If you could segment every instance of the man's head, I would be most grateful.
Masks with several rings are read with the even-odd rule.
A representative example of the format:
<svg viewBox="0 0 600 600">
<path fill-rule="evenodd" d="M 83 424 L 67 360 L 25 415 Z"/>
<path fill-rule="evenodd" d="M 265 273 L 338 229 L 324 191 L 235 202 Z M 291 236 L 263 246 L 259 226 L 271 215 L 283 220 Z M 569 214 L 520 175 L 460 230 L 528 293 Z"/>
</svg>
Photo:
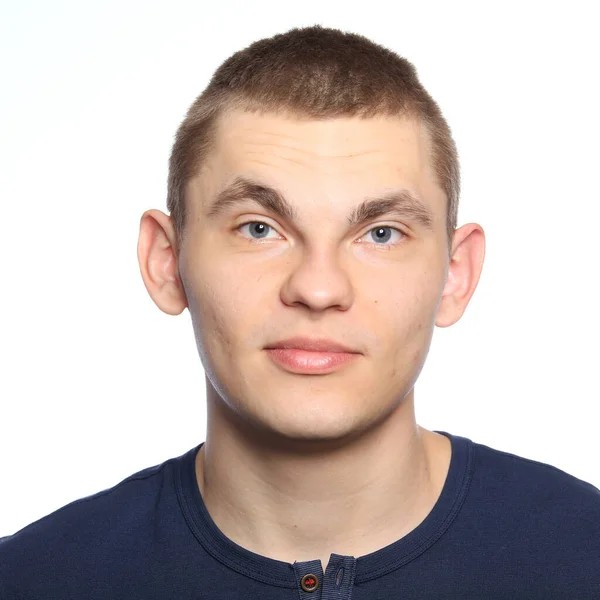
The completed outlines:
<svg viewBox="0 0 600 600">
<path fill-rule="evenodd" d="M 397 408 L 412 391 L 429 349 L 434 325 L 445 327 L 459 320 L 477 285 L 484 255 L 483 231 L 474 223 L 456 230 L 459 177 L 458 162 L 450 131 L 435 103 L 420 84 L 411 63 L 359 36 L 315 27 L 264 39 L 227 59 L 190 109 L 177 134 L 170 164 L 168 202 L 171 218 L 158 211 L 148 211 L 142 219 L 138 253 L 145 285 L 160 309 L 177 315 L 188 305 L 211 395 L 236 417 L 264 431 L 290 439 L 337 440 L 369 428 Z M 292 336 L 331 338 L 360 352 L 357 360 L 327 375 L 292 374 L 271 361 L 265 347 Z"/>
</svg>

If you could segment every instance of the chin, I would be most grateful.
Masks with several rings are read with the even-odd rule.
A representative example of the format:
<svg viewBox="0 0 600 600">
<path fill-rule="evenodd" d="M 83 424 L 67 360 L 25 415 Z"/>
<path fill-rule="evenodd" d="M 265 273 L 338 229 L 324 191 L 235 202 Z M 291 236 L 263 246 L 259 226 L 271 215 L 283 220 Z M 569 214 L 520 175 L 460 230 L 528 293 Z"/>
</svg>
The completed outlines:
<svg viewBox="0 0 600 600">
<path fill-rule="evenodd" d="M 279 407 L 279 410 L 270 410 L 262 414 L 255 414 L 250 417 L 259 431 L 262 439 L 275 443 L 284 443 L 303 446 L 330 448 L 347 442 L 357 437 L 373 423 L 375 416 L 357 412 L 354 416 L 348 409 L 348 405 L 337 410 L 333 410 L 329 407 L 324 409 L 323 405 L 309 407 L 305 404 L 295 403 L 294 410 L 288 412 Z"/>
</svg>

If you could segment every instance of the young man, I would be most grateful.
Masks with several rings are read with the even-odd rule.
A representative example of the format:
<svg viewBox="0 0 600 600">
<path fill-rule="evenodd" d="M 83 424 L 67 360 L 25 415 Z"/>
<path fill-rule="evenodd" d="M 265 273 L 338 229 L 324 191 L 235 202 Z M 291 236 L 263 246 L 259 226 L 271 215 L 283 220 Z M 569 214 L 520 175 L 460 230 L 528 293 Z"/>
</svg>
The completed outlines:
<svg viewBox="0 0 600 600">
<path fill-rule="evenodd" d="M 142 216 L 138 250 L 141 273 L 149 294 L 161 310 L 174 316 L 189 308 L 207 383 L 208 421 L 206 441 L 183 455 L 134 475 L 110 489 L 72 503 L 0 542 L 0 595 L 1 599 L 234 598 L 287 599 L 500 599 L 600 598 L 600 490 L 551 466 L 492 449 L 460 436 L 425 430 L 415 422 L 414 387 L 428 353 L 434 327 L 449 327 L 461 317 L 477 286 L 484 259 L 484 232 L 474 222 L 456 229 L 459 182 L 458 158 L 448 125 L 407 61 L 362 37 L 313 26 L 260 41 L 228 58 L 190 109 L 177 134 L 170 162 L 168 205 L 171 215 L 150 209 Z"/>
</svg>

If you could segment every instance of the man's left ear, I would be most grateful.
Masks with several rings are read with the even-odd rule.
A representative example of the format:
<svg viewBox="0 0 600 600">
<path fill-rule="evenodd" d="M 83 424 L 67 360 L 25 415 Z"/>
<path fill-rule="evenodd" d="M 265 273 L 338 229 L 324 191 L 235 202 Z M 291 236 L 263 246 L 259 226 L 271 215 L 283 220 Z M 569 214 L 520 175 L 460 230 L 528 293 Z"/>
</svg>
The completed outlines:
<svg viewBox="0 0 600 600">
<path fill-rule="evenodd" d="M 485 254 L 485 234 L 481 226 L 475 223 L 469 223 L 456 230 L 453 237 L 452 254 L 450 261 L 447 280 L 443 292 L 435 323 L 439 327 L 447 327 L 454 324 L 461 318 L 478 284 L 482 270 Z"/>
</svg>

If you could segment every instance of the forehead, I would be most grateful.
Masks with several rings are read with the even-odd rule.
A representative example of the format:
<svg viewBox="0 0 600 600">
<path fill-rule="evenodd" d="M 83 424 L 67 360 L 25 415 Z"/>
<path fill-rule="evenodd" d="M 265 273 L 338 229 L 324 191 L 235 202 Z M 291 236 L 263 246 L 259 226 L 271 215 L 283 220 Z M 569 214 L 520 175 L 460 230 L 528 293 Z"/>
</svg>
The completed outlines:
<svg viewBox="0 0 600 600">
<path fill-rule="evenodd" d="M 260 114 L 231 109 L 221 115 L 216 125 L 212 149 L 200 172 L 209 178 L 213 192 L 223 188 L 239 175 L 265 180 L 295 198 L 322 196 L 353 198 L 370 195 L 385 189 L 401 186 L 428 200 L 435 212 L 445 203 L 443 191 L 438 185 L 431 163 L 431 144 L 429 135 L 419 121 L 406 118 L 380 116 L 369 118 L 348 117 L 317 120 L 270 113 Z"/>
<path fill-rule="evenodd" d="M 364 163 L 386 159 L 402 158 L 407 167 L 414 167 L 423 163 L 429 150 L 429 139 L 420 123 L 411 119 L 381 116 L 370 118 L 347 117 L 317 120 L 272 114 L 258 114 L 233 110 L 223 113 L 218 119 L 215 133 L 214 146 L 215 153 L 229 162 L 245 162 L 252 159 L 253 154 L 273 155 L 274 160 L 286 161 L 317 170 L 343 171 L 357 169 Z"/>
</svg>

